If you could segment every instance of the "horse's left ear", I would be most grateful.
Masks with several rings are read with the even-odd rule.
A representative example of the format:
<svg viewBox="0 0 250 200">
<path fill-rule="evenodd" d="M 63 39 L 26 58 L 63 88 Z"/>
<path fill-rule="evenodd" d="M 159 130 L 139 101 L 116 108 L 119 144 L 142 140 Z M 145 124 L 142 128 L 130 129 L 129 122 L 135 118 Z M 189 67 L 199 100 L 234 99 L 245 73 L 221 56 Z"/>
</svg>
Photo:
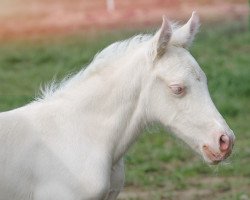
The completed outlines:
<svg viewBox="0 0 250 200">
<path fill-rule="evenodd" d="M 195 13 L 197 12 L 193 12 L 191 17 L 187 23 L 181 27 L 174 31 L 173 35 L 171 39 L 171 44 L 178 46 L 185 47 L 183 48 L 188 48 L 190 47 L 195 36 L 198 31 L 200 25 L 199 20 L 199 16 Z"/>
<path fill-rule="evenodd" d="M 170 23 L 165 16 L 161 17 L 163 18 L 162 24 L 160 29 L 156 33 L 153 38 L 153 59 L 158 58 L 159 58 L 166 52 L 168 44 L 171 38 L 172 32 L 171 24 Z"/>
</svg>

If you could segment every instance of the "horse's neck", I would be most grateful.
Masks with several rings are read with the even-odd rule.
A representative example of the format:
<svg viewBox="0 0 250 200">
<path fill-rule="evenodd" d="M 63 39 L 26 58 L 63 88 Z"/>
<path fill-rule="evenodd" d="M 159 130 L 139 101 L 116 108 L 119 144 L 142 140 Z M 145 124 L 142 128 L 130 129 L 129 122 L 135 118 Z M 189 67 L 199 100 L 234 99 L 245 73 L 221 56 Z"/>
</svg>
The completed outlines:
<svg viewBox="0 0 250 200">
<path fill-rule="evenodd" d="M 124 58 L 112 64 L 112 65 L 101 68 L 88 77 L 82 83 L 76 84 L 73 90 L 68 90 L 67 98 L 71 98 L 71 102 L 74 102 L 75 111 L 81 112 L 77 114 L 80 123 L 83 124 L 83 134 L 91 135 L 92 139 L 106 145 L 110 154 L 112 154 L 113 162 L 119 159 L 123 155 L 139 134 L 143 124 L 145 124 L 144 121 L 143 105 L 141 96 L 142 78 L 146 72 L 145 68 L 145 59 Z"/>
</svg>

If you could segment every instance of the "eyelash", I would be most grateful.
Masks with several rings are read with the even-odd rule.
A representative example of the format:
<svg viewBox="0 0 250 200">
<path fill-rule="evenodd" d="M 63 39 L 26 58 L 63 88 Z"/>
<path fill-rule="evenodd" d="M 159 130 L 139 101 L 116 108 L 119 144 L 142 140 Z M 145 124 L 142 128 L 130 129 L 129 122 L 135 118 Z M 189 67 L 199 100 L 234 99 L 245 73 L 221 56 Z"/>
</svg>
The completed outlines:
<svg viewBox="0 0 250 200">
<path fill-rule="evenodd" d="M 178 95 L 182 95 L 184 93 L 185 87 L 178 84 L 172 84 L 174 85 L 170 85 L 169 87 L 171 90 L 173 94 Z"/>
</svg>

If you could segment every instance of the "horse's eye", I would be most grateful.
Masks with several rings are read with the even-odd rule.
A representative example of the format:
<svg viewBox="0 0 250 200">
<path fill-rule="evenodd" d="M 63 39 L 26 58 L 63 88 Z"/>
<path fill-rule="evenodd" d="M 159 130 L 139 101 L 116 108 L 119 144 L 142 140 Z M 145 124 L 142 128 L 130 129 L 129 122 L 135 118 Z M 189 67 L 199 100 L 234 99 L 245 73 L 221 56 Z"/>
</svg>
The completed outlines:
<svg viewBox="0 0 250 200">
<path fill-rule="evenodd" d="M 174 94 L 176 95 L 180 95 L 184 93 L 184 87 L 182 85 L 176 84 L 172 84 L 174 85 L 170 85 L 169 87 Z"/>
</svg>

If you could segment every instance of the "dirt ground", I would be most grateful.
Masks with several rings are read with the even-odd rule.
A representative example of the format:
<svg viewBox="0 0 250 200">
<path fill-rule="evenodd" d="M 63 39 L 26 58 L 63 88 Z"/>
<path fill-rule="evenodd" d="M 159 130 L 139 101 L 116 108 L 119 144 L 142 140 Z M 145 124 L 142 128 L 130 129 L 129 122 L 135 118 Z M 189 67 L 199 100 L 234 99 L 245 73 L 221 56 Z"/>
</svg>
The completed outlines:
<svg viewBox="0 0 250 200">
<path fill-rule="evenodd" d="M 240 20 L 246 18 L 248 14 L 248 6 L 246 0 L 226 0 L 222 1 L 208 0 L 151 0 L 115 0 L 115 10 L 109 12 L 107 9 L 106 0 L 0 0 L 0 39 L 20 37 L 27 37 L 41 35 L 67 34 L 82 31 L 108 29 L 127 27 L 149 26 L 161 20 L 163 13 L 171 19 L 180 20 L 188 17 L 194 9 L 197 11 L 203 20 L 213 21 L 218 20 L 228 21 L 234 19 Z"/>
</svg>

